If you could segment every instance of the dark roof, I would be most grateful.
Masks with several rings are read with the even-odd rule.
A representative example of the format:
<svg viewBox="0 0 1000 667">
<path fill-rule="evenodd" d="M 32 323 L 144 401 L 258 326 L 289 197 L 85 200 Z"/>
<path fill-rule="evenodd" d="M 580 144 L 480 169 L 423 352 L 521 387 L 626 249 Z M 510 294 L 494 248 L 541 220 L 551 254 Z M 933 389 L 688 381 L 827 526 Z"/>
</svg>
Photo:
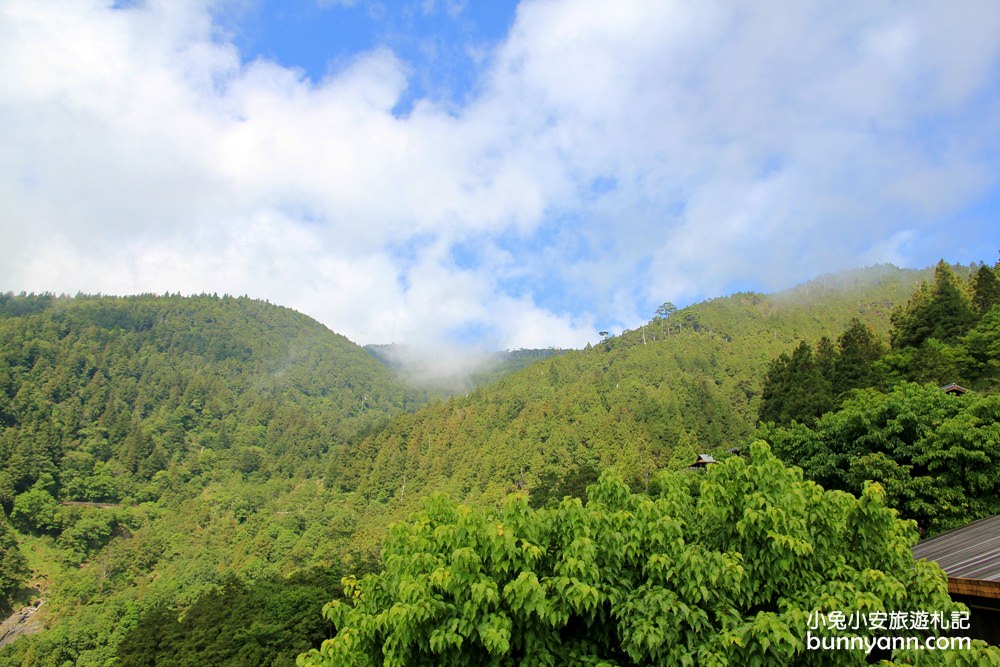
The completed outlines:
<svg viewBox="0 0 1000 667">
<path fill-rule="evenodd" d="M 955 383 L 953 383 L 940 387 L 945 393 L 956 394 L 963 394 L 968 392 L 969 390 Z"/>
<path fill-rule="evenodd" d="M 1000 515 L 996 515 L 938 535 L 920 542 L 913 549 L 914 557 L 936 561 L 947 574 L 950 579 L 961 579 L 1000 582 Z"/>
</svg>

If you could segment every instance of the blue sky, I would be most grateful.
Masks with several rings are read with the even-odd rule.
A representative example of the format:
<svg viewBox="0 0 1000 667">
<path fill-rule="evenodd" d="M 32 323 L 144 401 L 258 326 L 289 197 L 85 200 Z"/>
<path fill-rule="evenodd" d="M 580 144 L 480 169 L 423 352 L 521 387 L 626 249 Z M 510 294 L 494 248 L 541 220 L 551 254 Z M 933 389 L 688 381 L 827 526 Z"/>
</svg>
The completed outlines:
<svg viewBox="0 0 1000 667">
<path fill-rule="evenodd" d="M 944 260 L 996 262 L 1000 236 L 1000 5 L 990 0 L 941 2 L 688 3 L 657 0 L 385 1 L 142 0 L 102 2 L 8 0 L 0 6 L 0 230 L 0 290 L 115 293 L 160 292 L 247 294 L 301 310 L 359 343 L 403 342 L 430 351 L 585 345 L 601 331 L 635 328 L 667 300 L 681 305 L 739 290 L 776 291 L 829 272 L 884 262 L 919 268 Z"/>
<path fill-rule="evenodd" d="M 510 0 L 490 0 L 486 2 L 433 0 L 378 2 L 319 2 L 307 0 L 275 1 L 271 0 L 244 5 L 223 3 L 216 10 L 216 22 L 228 32 L 245 62 L 261 57 L 288 67 L 301 68 L 310 80 L 319 82 L 347 67 L 361 54 L 379 49 L 388 49 L 410 66 L 407 87 L 393 109 L 397 115 L 407 115 L 416 99 L 426 99 L 458 109 L 475 93 L 479 76 L 491 54 L 505 37 L 514 20 L 517 2 Z"/>
</svg>

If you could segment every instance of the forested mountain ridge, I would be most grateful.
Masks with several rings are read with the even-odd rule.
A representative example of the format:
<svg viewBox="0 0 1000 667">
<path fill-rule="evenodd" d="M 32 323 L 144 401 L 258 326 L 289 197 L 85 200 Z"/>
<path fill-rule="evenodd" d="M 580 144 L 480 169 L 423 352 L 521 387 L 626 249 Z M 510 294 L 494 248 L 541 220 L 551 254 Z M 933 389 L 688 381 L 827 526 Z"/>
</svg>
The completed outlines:
<svg viewBox="0 0 1000 667">
<path fill-rule="evenodd" d="M 432 403 L 408 415 L 426 396 L 403 385 L 371 355 L 301 314 L 247 298 L 0 296 L 0 454 L 0 499 L 15 531 L 0 535 L 0 550 L 16 535 L 25 558 L 0 571 L 19 579 L 28 565 L 49 587 L 43 612 L 52 628 L 2 649 L 0 664 L 152 665 L 169 655 L 176 664 L 284 664 L 329 631 L 316 607 L 337 594 L 339 576 L 372 569 L 389 522 L 407 516 L 429 492 L 443 491 L 481 506 L 493 506 L 510 491 L 528 491 L 532 506 L 548 506 L 566 495 L 580 495 L 601 469 L 612 468 L 634 489 L 644 489 L 657 470 L 683 468 L 699 454 L 742 445 L 755 426 L 767 363 L 801 342 L 838 334 L 854 317 L 887 335 L 892 312 L 933 272 L 880 267 L 823 278 L 776 296 L 744 292 L 677 310 L 665 303 L 650 322 L 582 350 L 553 356 L 463 396 Z M 69 500 L 113 503 L 109 508 L 58 504 Z"/>
<path fill-rule="evenodd" d="M 262 620 L 258 630 L 248 629 L 249 645 L 231 648 L 244 664 L 267 664 L 278 654 L 284 664 L 324 632 L 324 623 L 311 611 L 329 594 L 348 527 L 336 501 L 316 482 L 331 459 L 355 437 L 425 400 L 421 392 L 408 388 L 363 349 L 299 312 L 247 298 L 200 296 L 69 297 L 0 294 L 0 502 L 21 546 L 12 545 L 7 521 L 0 519 L 0 586 L 17 603 L 45 599 L 37 615 L 52 628 L 4 648 L 0 664 L 46 665 L 130 663 L 118 645 L 132 646 L 131 633 L 146 633 L 166 615 L 176 618 L 200 603 L 200 633 L 226 633 L 258 614 Z M 211 602 L 224 589 L 230 597 L 226 605 Z M 224 614 L 244 604 L 243 618 Z M 198 640 L 225 646 L 223 637 Z M 285 590 L 280 600 L 266 591 Z"/>
<path fill-rule="evenodd" d="M 687 467 L 699 452 L 717 452 L 743 444 L 756 425 L 763 376 L 771 359 L 802 341 L 841 331 L 855 317 L 883 332 L 889 332 L 891 313 L 932 273 L 879 266 L 819 279 L 777 295 L 740 293 L 677 309 L 666 303 L 646 325 L 608 338 L 589 348 L 544 360 L 467 395 L 402 416 L 350 449 L 350 455 L 335 462 L 328 479 L 359 498 L 358 510 L 373 526 L 377 515 L 405 516 L 426 491 L 441 490 L 474 502 L 496 502 L 512 490 L 529 490 L 536 505 L 570 494 L 579 495 L 600 469 L 614 468 L 634 486 L 643 485 L 654 470 Z"/>
<path fill-rule="evenodd" d="M 698 344 L 697 334 L 729 344 L 782 338 L 783 324 L 816 324 L 787 311 L 813 304 L 741 294 L 739 300 L 785 322 L 740 317 L 731 299 L 713 300 L 714 312 L 661 306 L 653 322 L 579 355 L 574 366 L 553 359 L 466 398 L 394 421 L 395 439 L 374 435 L 378 458 L 370 473 L 402 484 L 368 499 L 389 509 L 422 494 L 417 512 L 390 529 L 378 573 L 343 579 L 345 599 L 333 599 L 322 611 L 338 630 L 335 637 L 296 659 L 304 667 L 390 664 L 868 664 L 883 657 L 881 664 L 1000 665 L 1000 650 L 980 640 L 939 651 L 906 650 L 884 626 L 852 625 L 843 633 L 866 644 L 863 650 L 816 651 L 816 634 L 834 630 L 808 622 L 832 608 L 842 615 L 912 607 L 943 618 L 971 613 L 948 599 L 949 580 L 936 563 L 915 559 L 910 549 L 921 531 L 934 532 L 1000 512 L 1000 397 L 995 391 L 1000 319 L 1000 269 L 980 264 L 966 280 L 942 261 L 905 302 L 866 301 L 871 287 L 863 287 L 856 311 L 833 344 L 833 333 L 823 334 L 811 368 L 808 341 L 766 363 L 765 404 L 782 396 L 782 418 L 799 406 L 824 412 L 813 429 L 794 419 L 788 428 L 759 424 L 756 440 L 741 453 L 696 471 L 664 471 L 648 423 L 666 423 L 719 433 L 709 391 L 676 415 L 658 410 L 656 372 L 670 368 L 669 385 L 675 397 L 698 385 L 683 363 L 687 346 L 701 347 L 699 371 L 721 389 L 755 360 L 750 354 L 728 360 L 724 348 Z M 513 479 L 504 503 L 495 500 L 498 470 Z M 452 444 L 488 438 L 475 459 Z M 972 609 L 973 638 L 991 621 Z M 629 362 L 659 344 L 666 349 L 633 367 Z M 675 459 L 680 448 L 661 441 L 660 453 Z M 939 383 L 956 377 L 981 391 Z M 890 334 L 890 353 L 871 325 Z M 457 480 L 449 491 L 466 505 L 435 492 Z M 444 469 L 425 465 L 467 455 Z M 568 368 L 582 374 L 582 381 L 560 379 Z M 568 394 L 588 405 L 575 411 Z M 901 634 L 928 635 L 915 625 Z M 430 475 L 430 496 L 419 486 Z M 756 320 L 749 333 L 738 324 Z M 626 402 L 615 396 L 627 384 Z"/>
<path fill-rule="evenodd" d="M 942 262 L 935 267 L 933 279 L 922 284 L 909 300 L 894 311 L 888 343 L 856 319 L 835 341 L 825 336 L 813 345 L 803 340 L 791 355 L 782 354 L 770 364 L 765 380 L 758 436 L 768 440 L 786 463 L 801 467 L 807 476 L 827 488 L 859 494 L 871 480 L 884 486 L 888 503 L 930 535 L 1000 512 L 1000 328 L 1000 266 L 979 265 L 966 280 L 957 276 L 953 268 Z"/>
<path fill-rule="evenodd" d="M 265 474 L 300 472 L 305 461 L 317 462 L 333 443 L 340 443 L 390 415 L 414 407 L 420 399 L 357 346 L 296 311 L 244 298 L 200 296 L 67 297 L 5 295 L 0 300 L 0 391 L 5 392 L 0 410 L 0 452 L 6 454 L 0 479 L 0 502 L 12 502 L 10 494 L 24 492 L 45 472 L 55 477 L 56 493 L 70 500 L 118 500 L 127 496 L 146 499 L 142 484 L 169 466 L 218 456 L 247 473 L 257 469 L 265 452 L 269 464 Z M 117 479 L 106 488 L 94 489 L 93 477 L 104 478 L 104 470 Z M 77 481 L 71 470 L 86 471 L 85 480 Z M 73 458 L 73 468 L 64 467 L 67 455 Z"/>
</svg>

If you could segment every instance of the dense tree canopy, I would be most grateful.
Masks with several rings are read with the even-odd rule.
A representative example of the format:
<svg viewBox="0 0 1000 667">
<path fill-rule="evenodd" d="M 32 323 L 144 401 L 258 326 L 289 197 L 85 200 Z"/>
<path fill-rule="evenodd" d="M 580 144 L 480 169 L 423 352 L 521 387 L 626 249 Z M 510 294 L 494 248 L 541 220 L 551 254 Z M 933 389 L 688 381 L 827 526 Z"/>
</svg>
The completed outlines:
<svg viewBox="0 0 1000 667">
<path fill-rule="evenodd" d="M 633 488 L 643 488 L 657 469 L 678 469 L 690 465 L 700 453 L 743 446 L 756 426 L 764 376 L 770 359 L 807 338 L 827 335 L 835 339 L 856 317 L 877 336 L 887 336 L 892 309 L 911 295 L 916 279 L 933 274 L 877 266 L 869 270 L 819 279 L 780 295 L 741 293 L 679 309 L 668 308 L 640 329 L 622 332 L 588 349 L 546 359 L 493 384 L 402 417 L 369 435 L 332 463 L 325 476 L 338 490 L 363 496 L 362 521 L 370 525 L 406 516 L 428 492 L 445 491 L 466 502 L 497 502 L 511 491 L 528 490 L 535 505 L 559 499 L 564 492 L 579 496 L 596 471 L 614 467 Z M 826 369 L 817 375 L 822 379 L 833 373 Z"/>
<path fill-rule="evenodd" d="M 1000 326 L 1000 308 L 997 304 L 998 284 L 996 269 L 981 264 L 964 283 L 949 265 L 941 262 L 935 268 L 933 281 L 923 282 L 906 304 L 895 309 L 892 314 L 891 349 L 886 347 L 871 328 L 855 317 L 838 339 L 835 351 L 827 338 L 821 338 L 814 347 L 804 341 L 790 354 L 784 352 L 770 363 L 763 387 L 759 417 L 762 421 L 788 425 L 794 421 L 810 425 L 821 415 L 837 408 L 852 390 L 867 388 L 886 390 L 902 382 L 931 382 L 941 385 L 956 383 L 982 391 L 993 391 L 1000 386 Z"/>
<path fill-rule="evenodd" d="M 19 549 L 16 537 L 8 525 L 2 509 L 0 507 L 0 611 L 6 610 L 9 605 L 9 596 L 21 586 L 24 579 L 28 573 L 27 564 L 23 555 Z"/>
<path fill-rule="evenodd" d="M 421 393 L 405 387 L 390 370 L 359 347 L 299 313 L 252 299 L 208 296 L 66 297 L 0 294 L 0 505 L 20 535 L 21 548 L 0 521 L 0 588 L 4 594 L 17 590 L 26 577 L 25 552 L 46 588 L 40 613 L 53 628 L 3 647 L 0 663 L 26 666 L 101 665 L 157 652 L 129 654 L 130 643 L 118 649 L 133 627 L 148 629 L 163 619 L 164 610 L 186 619 L 183 632 L 206 636 L 221 627 L 245 632 L 210 613 L 217 590 L 257 591 L 267 582 L 281 582 L 289 596 L 299 599 L 299 613 L 331 593 L 286 582 L 287 575 L 313 577 L 316 571 L 337 571 L 340 559 L 353 551 L 346 539 L 357 519 L 341 500 L 317 481 L 328 461 L 367 431 L 421 401 Z M 267 664 L 277 655 L 294 653 L 295 617 L 254 607 L 259 616 L 252 660 L 235 652 L 215 664 Z M 256 606 L 260 599 L 247 592 L 239 602 Z M 176 655 L 187 655 L 193 647 L 176 648 Z M 206 613 L 187 613 L 200 604 Z"/>
<path fill-rule="evenodd" d="M 762 441 L 752 446 L 749 462 L 736 456 L 703 472 L 662 474 L 649 495 L 632 493 L 620 480 L 606 475 L 588 491 L 587 503 L 571 498 L 554 508 L 531 510 L 523 495 L 510 498 L 499 511 L 460 505 L 442 496 L 431 497 L 421 512 L 393 529 L 383 552 L 384 569 L 380 573 L 344 580 L 348 601 L 329 602 L 323 613 L 336 625 L 337 636 L 298 658 L 299 666 L 350 665 L 677 665 L 866 664 L 863 652 L 827 653 L 805 649 L 806 620 L 812 612 L 907 609 L 952 610 L 945 579 L 937 565 L 913 561 L 909 547 L 917 540 L 913 524 L 900 521 L 884 503 L 882 487 L 869 484 L 857 498 L 841 492 L 826 491 L 778 461 Z"/>
<path fill-rule="evenodd" d="M 820 388 L 825 381 L 831 396 L 853 366 L 836 367 L 844 331 L 854 317 L 877 338 L 888 339 L 892 307 L 907 300 L 920 273 L 878 266 L 856 273 L 822 278 L 780 295 L 738 294 L 679 309 L 668 307 L 636 331 L 617 332 L 584 352 L 515 354 L 518 366 L 534 355 L 548 357 L 492 384 L 407 415 L 426 395 L 407 388 L 369 354 L 299 313 L 246 298 L 148 296 L 121 298 L 0 295 L 0 503 L 9 517 L 13 540 L 0 541 L 14 564 L 30 562 L 33 580 L 45 582 L 44 631 L 0 649 L 0 663 L 34 667 L 156 663 L 169 654 L 195 664 L 200 646 L 219 665 L 287 663 L 287 657 L 323 632 L 325 621 L 305 608 L 335 596 L 328 579 L 372 570 L 388 524 L 417 508 L 428 493 L 445 490 L 497 525 L 487 510 L 512 491 L 526 492 L 525 517 L 558 517 L 565 527 L 600 525 L 597 495 L 586 506 L 562 503 L 563 496 L 581 497 L 603 469 L 613 469 L 630 489 L 648 491 L 648 500 L 658 507 L 681 492 L 662 493 L 656 470 L 685 468 L 699 454 L 742 445 L 755 427 L 768 360 L 808 339 Z M 928 342 L 924 354 L 945 363 L 958 357 L 980 377 L 997 376 L 996 334 L 1000 314 L 977 308 L 978 324 L 956 342 Z M 557 577 L 555 560 L 542 558 L 538 577 Z M 573 545 L 569 537 L 550 538 L 551 554 Z M 578 613 L 571 594 L 561 608 L 575 619 Z M 621 607 L 622 618 L 639 619 L 641 610 Z M 699 503 L 699 484 L 683 492 Z M 23 581 L 27 570 L 15 568 L 13 578 Z M 580 620 L 559 631 L 572 635 Z"/>
<path fill-rule="evenodd" d="M 822 416 L 812 428 L 799 424 L 783 427 L 765 427 L 759 434 L 771 441 L 778 457 L 805 470 L 807 476 L 825 487 L 860 493 L 868 480 L 877 480 L 886 491 L 888 503 L 929 532 L 938 532 L 1000 511 L 1000 395 L 967 394 L 962 396 L 948 395 L 935 386 L 905 383 L 884 394 L 873 391 L 860 393 L 845 403 L 841 410 Z"/>
</svg>

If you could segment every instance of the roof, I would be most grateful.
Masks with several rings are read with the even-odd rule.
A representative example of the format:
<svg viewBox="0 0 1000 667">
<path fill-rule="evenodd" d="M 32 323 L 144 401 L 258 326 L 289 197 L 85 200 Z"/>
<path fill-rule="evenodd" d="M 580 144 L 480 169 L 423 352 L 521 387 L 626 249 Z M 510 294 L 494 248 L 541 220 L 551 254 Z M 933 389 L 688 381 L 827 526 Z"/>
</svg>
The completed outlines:
<svg viewBox="0 0 1000 667">
<path fill-rule="evenodd" d="M 937 562 L 949 577 L 949 590 L 956 586 L 960 588 L 966 583 L 983 582 L 976 588 L 997 592 L 992 597 L 1000 597 L 1000 514 L 969 524 L 922 541 L 913 548 L 913 556 L 918 559 L 924 558 Z"/>
<path fill-rule="evenodd" d="M 710 464 L 718 463 L 713 456 L 706 454 L 699 454 L 697 459 L 695 463 L 688 467 L 688 469 L 696 469 L 706 467 Z"/>
<path fill-rule="evenodd" d="M 955 383 L 953 383 L 940 387 L 945 393 L 958 394 L 963 394 L 968 392 L 969 390 Z"/>
</svg>

